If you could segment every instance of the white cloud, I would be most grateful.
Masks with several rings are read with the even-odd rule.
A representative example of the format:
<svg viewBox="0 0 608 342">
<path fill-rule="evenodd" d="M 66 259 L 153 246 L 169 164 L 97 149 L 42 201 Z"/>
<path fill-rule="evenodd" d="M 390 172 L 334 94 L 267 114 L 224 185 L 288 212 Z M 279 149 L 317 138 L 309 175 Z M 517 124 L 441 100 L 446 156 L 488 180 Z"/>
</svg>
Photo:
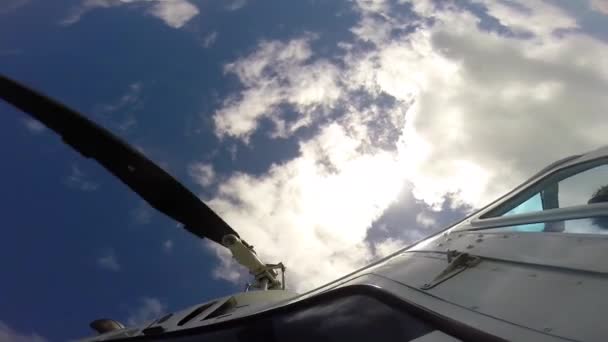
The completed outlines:
<svg viewBox="0 0 608 342">
<path fill-rule="evenodd" d="M 592 9 L 601 13 L 608 15 L 608 0 L 590 0 L 590 5 Z"/>
<path fill-rule="evenodd" d="M 359 10 L 363 13 L 378 13 L 383 15 L 391 10 L 390 1 L 384 0 L 355 0 L 356 4 Z"/>
<path fill-rule="evenodd" d="M 163 250 L 167 253 L 171 253 L 173 249 L 174 245 L 173 241 L 171 240 L 168 240 L 164 241 L 162 246 Z"/>
<path fill-rule="evenodd" d="M 406 242 L 401 240 L 392 238 L 389 238 L 379 243 L 374 246 L 376 255 L 380 258 L 386 257 L 387 256 L 407 246 Z"/>
<path fill-rule="evenodd" d="M 116 101 L 114 103 L 108 104 L 103 107 L 103 110 L 107 112 L 115 112 L 121 110 L 127 110 L 132 109 L 133 106 L 137 105 L 140 100 L 142 88 L 142 82 L 134 82 L 129 85 L 127 92 Z"/>
<path fill-rule="evenodd" d="M 488 14 L 499 20 L 500 23 L 518 33 L 531 33 L 538 37 L 547 37 L 557 29 L 570 29 L 577 28 L 576 20 L 565 13 L 561 8 L 554 6 L 543 0 L 519 0 L 508 2 L 485 0 L 475 0 L 485 5 L 488 10 Z M 452 13 L 445 13 L 449 15 Z"/>
<path fill-rule="evenodd" d="M 73 8 L 71 12 L 65 19 L 61 21 L 61 25 L 68 26 L 77 23 L 87 13 L 96 9 L 123 6 L 136 3 L 143 3 L 147 8 L 145 12 L 160 19 L 167 25 L 174 28 L 180 28 L 194 17 L 199 14 L 198 8 L 190 2 L 186 0 L 83 0 L 77 7 Z"/>
<path fill-rule="evenodd" d="M 228 0 L 226 5 L 226 9 L 230 11 L 233 11 L 238 10 L 242 8 L 247 4 L 247 0 Z"/>
<path fill-rule="evenodd" d="M 436 9 L 431 1 L 416 2 L 413 7 L 421 19 L 404 18 L 383 1 L 361 1 L 361 21 L 350 30 L 359 39 L 335 44 L 341 47 L 331 59 L 315 58 L 310 36 L 285 42 L 263 41 L 254 52 L 226 66 L 226 72 L 236 75 L 244 88 L 227 98 L 214 115 L 217 134 L 245 140 L 258 129 L 261 119 L 275 122 L 275 136 L 293 137 L 298 128 L 316 123 L 318 131 L 300 143 L 299 154 L 292 159 L 272 166 L 260 176 L 237 173 L 223 181 L 210 205 L 226 218 L 268 263 L 282 261 L 288 266 L 288 279 L 295 290 L 309 289 L 353 270 L 412 236 L 418 236 L 434 217 L 423 213 L 418 216 L 419 227 L 372 246 L 365 238 L 370 228 L 398 196 L 398 191 L 410 183 L 413 197 L 436 211 L 448 203 L 455 207 L 480 207 L 520 182 L 551 161 L 604 144 L 604 132 L 608 129 L 603 108 L 608 108 L 608 73 L 607 44 L 580 31 L 568 13 L 545 2 L 483 2 L 494 17 L 514 35 L 485 30 L 475 13 L 449 4 Z M 227 274 L 230 281 L 242 280 L 225 255 L 218 275 Z M 288 120 L 284 115 L 285 109 L 295 111 L 295 118 Z"/>
<path fill-rule="evenodd" d="M 275 125 L 274 136 L 286 136 L 300 128 L 311 124 L 316 116 L 326 114 L 331 110 L 341 94 L 338 68 L 324 59 L 311 61 L 312 52 L 309 44 L 314 37 L 305 37 L 284 43 L 276 41 L 263 41 L 255 52 L 226 66 L 225 71 L 236 75 L 244 86 L 240 94 L 228 98 L 214 116 L 216 132 L 219 136 L 231 136 L 241 138 L 246 141 L 251 134 L 258 126 L 259 121 L 264 118 L 272 120 Z M 280 103 L 293 106 L 299 116 L 296 121 L 288 121 L 279 108 Z"/>
<path fill-rule="evenodd" d="M 31 132 L 35 134 L 41 133 L 42 132 L 46 130 L 46 128 L 40 121 L 27 117 L 23 119 L 23 122 L 26 128 Z"/>
<path fill-rule="evenodd" d="M 580 33 L 570 33 L 557 36 L 537 29 L 537 21 L 531 20 L 529 30 L 538 34 L 529 39 L 515 39 L 480 30 L 477 19 L 469 13 L 454 10 L 444 13 L 435 25 L 410 36 L 414 58 L 399 60 L 400 70 L 418 70 L 421 76 L 418 80 L 400 79 L 401 88 L 414 88 L 414 105 L 409 109 L 406 135 L 410 139 L 403 144 L 404 153 L 411 162 L 410 177 L 415 186 L 414 194 L 429 203 L 440 204 L 442 196 L 451 193 L 461 202 L 479 207 L 525 178 L 544 165 L 565 155 L 591 149 L 605 143 L 598 131 L 605 128 L 602 110 L 608 103 L 603 91 L 608 85 L 608 73 L 604 56 L 608 50 L 608 44 Z M 572 27 L 570 19 L 557 17 L 558 11 L 544 8 L 545 13 L 555 13 L 552 30 Z M 522 15 L 521 19 L 510 18 L 520 27 L 531 14 Z M 393 67 L 397 59 L 391 59 L 380 69 Z M 383 47 L 384 51 L 395 48 L 388 43 Z"/>
<path fill-rule="evenodd" d="M 43 337 L 35 333 L 26 334 L 13 330 L 9 325 L 2 321 L 0 321 L 0 341 L 5 342 L 45 342 L 48 340 Z"/>
<path fill-rule="evenodd" d="M 113 102 L 102 106 L 101 110 L 103 113 L 111 115 L 112 124 L 121 131 L 125 132 L 137 126 L 137 120 L 134 114 L 138 111 L 143 108 L 142 93 L 143 84 L 140 82 L 134 82 L 129 85 L 127 91 L 120 98 Z"/>
<path fill-rule="evenodd" d="M 371 42 L 378 42 L 390 39 L 391 32 L 396 29 L 406 29 L 412 25 L 411 20 L 403 20 L 403 18 L 393 16 L 396 12 L 402 12 L 404 9 L 395 10 L 393 7 L 396 1 L 384 0 L 355 0 L 356 5 L 361 15 L 359 22 L 350 29 L 360 40 Z M 432 7 L 432 2 L 429 0 L 423 1 L 415 1 L 413 6 L 419 10 L 425 9 L 430 12 Z M 404 1 L 398 1 L 399 4 Z"/>
<path fill-rule="evenodd" d="M 159 299 L 150 297 L 144 297 L 140 299 L 140 303 L 138 307 L 131 310 L 128 318 L 127 319 L 127 326 L 134 326 L 142 324 L 161 317 L 162 315 L 166 313 L 166 306 Z"/>
<path fill-rule="evenodd" d="M 399 148 L 409 179 L 414 185 L 414 196 L 439 209 L 446 196 L 453 196 L 455 205 L 481 206 L 534 172 L 545 164 L 566 154 L 583 151 L 602 144 L 600 134 L 589 134 L 601 120 L 601 109 L 606 100 L 601 94 L 606 85 L 605 43 L 576 31 L 554 35 L 554 31 L 575 29 L 576 22 L 560 9 L 543 2 L 521 2 L 517 8 L 500 2 L 487 2 L 489 13 L 496 16 L 510 30 L 530 34 L 523 40 L 479 29 L 480 19 L 470 12 L 451 6 L 433 9 L 431 1 L 415 7 L 421 16 L 433 17 L 435 23 L 419 22 L 417 30 L 397 38 L 378 34 L 373 42 L 377 48 L 363 53 L 352 52 L 347 58 L 352 75 L 350 84 L 363 86 L 369 92 L 385 92 L 407 104 L 407 122 Z M 571 124 L 575 112 L 579 119 L 574 130 Z M 367 32 L 360 38 L 369 42 L 372 34 Z M 384 22 L 392 28 L 395 19 L 391 18 Z M 387 30 L 378 24 L 378 31 Z"/>
<path fill-rule="evenodd" d="M 196 162 L 191 164 L 188 168 L 188 172 L 190 176 L 194 179 L 194 181 L 202 187 L 206 187 L 214 183 L 215 179 L 215 173 L 212 165 L 200 162 Z"/>
<path fill-rule="evenodd" d="M 124 3 L 119 0 L 83 0 L 80 5 L 72 9 L 68 16 L 60 22 L 61 25 L 68 26 L 76 23 L 88 12 L 94 9 L 101 8 L 105 8 L 118 6 Z"/>
<path fill-rule="evenodd" d="M 74 163 L 71 168 L 71 174 L 66 178 L 65 182 L 69 187 L 87 192 L 96 190 L 99 188 L 99 184 L 93 181 L 89 180 L 84 172 Z"/>
<path fill-rule="evenodd" d="M 121 266 L 118 262 L 117 258 L 113 250 L 108 250 L 105 254 L 101 256 L 97 259 L 97 263 L 100 268 L 107 270 L 116 272 L 121 270 Z"/>
<path fill-rule="evenodd" d="M 437 226 L 437 223 L 434 217 L 428 212 L 421 212 L 417 214 L 416 218 L 416 222 L 420 224 L 423 227 L 432 228 Z"/>
<path fill-rule="evenodd" d="M 218 32 L 216 31 L 214 31 L 210 33 L 203 37 L 203 47 L 208 48 L 212 46 L 216 41 L 218 36 Z"/>
<path fill-rule="evenodd" d="M 161 19 L 169 26 L 175 28 L 179 28 L 186 24 L 191 19 L 200 13 L 197 7 L 191 3 L 185 0 L 165 0 L 163 1 L 156 1 L 155 3 L 149 11 L 149 13 Z"/>
</svg>

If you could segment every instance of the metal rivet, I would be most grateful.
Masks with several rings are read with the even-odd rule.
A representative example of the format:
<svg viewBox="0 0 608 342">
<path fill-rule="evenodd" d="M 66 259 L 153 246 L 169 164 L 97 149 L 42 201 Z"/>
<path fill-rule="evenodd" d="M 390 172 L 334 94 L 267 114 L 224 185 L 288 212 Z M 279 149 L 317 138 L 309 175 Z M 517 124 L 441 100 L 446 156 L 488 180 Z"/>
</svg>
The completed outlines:
<svg viewBox="0 0 608 342">
<path fill-rule="evenodd" d="M 479 238 L 481 239 L 477 239 L 476 242 L 479 243 L 483 242 L 483 239 Z"/>
<path fill-rule="evenodd" d="M 462 237 L 464 235 L 462 234 L 458 234 L 458 237 Z"/>
<path fill-rule="evenodd" d="M 551 332 L 552 330 L 552 328 L 544 328 L 543 331 L 546 332 Z"/>
<path fill-rule="evenodd" d="M 440 243 L 436 246 L 441 247 L 444 245 L 441 243 Z"/>
<path fill-rule="evenodd" d="M 508 238 L 508 235 L 504 234 L 506 235 L 501 236 L 504 238 Z"/>
<path fill-rule="evenodd" d="M 496 267 L 491 269 L 493 271 L 498 271 L 498 268 Z"/>
<path fill-rule="evenodd" d="M 452 239 L 450 238 L 448 238 L 447 241 L 452 241 Z"/>
<path fill-rule="evenodd" d="M 535 274 L 529 274 L 529 277 L 533 277 L 533 278 L 538 276 Z"/>
<path fill-rule="evenodd" d="M 577 281 L 576 285 L 577 284 L 578 285 L 582 285 L 583 283 L 583 281 Z"/>
<path fill-rule="evenodd" d="M 469 245 L 465 248 L 470 249 L 474 248 L 474 246 L 473 245 Z"/>
<path fill-rule="evenodd" d="M 481 237 L 479 238 L 483 237 L 483 234 L 479 234 L 478 237 Z"/>
<path fill-rule="evenodd" d="M 478 310 L 480 308 L 477 306 L 471 306 L 470 309 L 474 310 Z"/>
</svg>

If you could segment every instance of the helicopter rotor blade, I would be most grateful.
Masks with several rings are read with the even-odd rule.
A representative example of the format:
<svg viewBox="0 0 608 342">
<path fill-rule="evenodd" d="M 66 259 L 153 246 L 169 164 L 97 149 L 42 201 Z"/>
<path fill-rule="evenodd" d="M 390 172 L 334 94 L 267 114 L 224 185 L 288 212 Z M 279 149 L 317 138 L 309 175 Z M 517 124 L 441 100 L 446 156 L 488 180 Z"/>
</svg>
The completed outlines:
<svg viewBox="0 0 608 342">
<path fill-rule="evenodd" d="M 0 74 L 0 98 L 33 117 L 60 135 L 65 142 L 86 157 L 94 159 L 138 194 L 153 207 L 184 225 L 185 229 L 202 238 L 207 238 L 222 245 L 222 237 L 231 234 L 238 235 L 230 226 L 196 196 L 169 174 L 138 151 L 110 132 L 73 110 Z"/>
</svg>

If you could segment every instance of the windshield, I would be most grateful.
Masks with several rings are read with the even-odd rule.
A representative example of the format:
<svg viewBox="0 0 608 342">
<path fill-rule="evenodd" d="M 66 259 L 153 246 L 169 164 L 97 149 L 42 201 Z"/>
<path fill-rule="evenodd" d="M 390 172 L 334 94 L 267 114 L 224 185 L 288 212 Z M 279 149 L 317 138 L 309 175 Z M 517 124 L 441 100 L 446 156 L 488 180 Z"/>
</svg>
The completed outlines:
<svg viewBox="0 0 608 342">
<path fill-rule="evenodd" d="M 608 202 L 608 161 L 606 159 L 578 165 L 558 172 L 530 188 L 512 200 L 507 202 L 481 218 L 499 217 L 538 212 L 552 209 L 565 208 L 575 206 L 595 203 Z"/>
</svg>

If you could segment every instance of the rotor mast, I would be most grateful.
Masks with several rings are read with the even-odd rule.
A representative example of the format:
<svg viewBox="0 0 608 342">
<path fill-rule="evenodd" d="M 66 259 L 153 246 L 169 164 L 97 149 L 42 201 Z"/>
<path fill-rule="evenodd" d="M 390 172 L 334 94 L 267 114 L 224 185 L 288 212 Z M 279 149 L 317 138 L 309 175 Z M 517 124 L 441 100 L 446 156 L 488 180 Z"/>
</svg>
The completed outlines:
<svg viewBox="0 0 608 342">
<path fill-rule="evenodd" d="M 254 276 L 255 280 L 254 284 L 248 285 L 248 290 L 250 286 L 262 290 L 270 290 L 285 289 L 285 281 L 284 276 L 285 268 L 282 263 L 276 264 L 264 264 L 259 258 L 251 245 L 233 234 L 227 234 L 222 239 L 222 244 L 231 251 L 234 258 L 238 263 L 247 268 L 250 274 Z M 281 281 L 278 277 L 277 269 L 281 269 Z"/>
</svg>

